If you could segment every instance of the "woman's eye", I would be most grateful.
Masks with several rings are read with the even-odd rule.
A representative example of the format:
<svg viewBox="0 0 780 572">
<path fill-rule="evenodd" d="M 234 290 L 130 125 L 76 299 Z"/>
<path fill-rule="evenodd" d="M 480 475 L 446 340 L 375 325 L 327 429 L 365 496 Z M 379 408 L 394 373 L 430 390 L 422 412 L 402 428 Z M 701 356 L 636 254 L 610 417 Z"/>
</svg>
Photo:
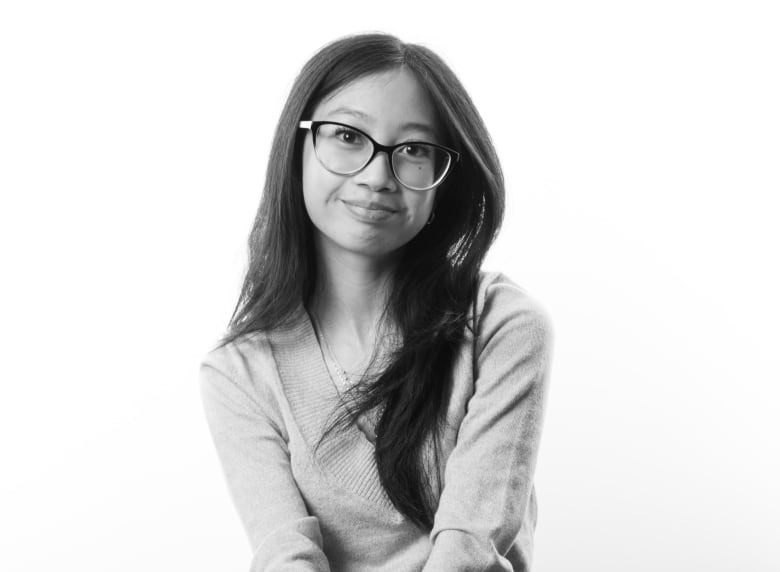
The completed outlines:
<svg viewBox="0 0 780 572">
<path fill-rule="evenodd" d="M 345 128 L 341 128 L 336 131 L 336 137 L 341 141 L 345 143 L 352 144 L 358 144 L 362 142 L 362 138 L 361 134 L 353 130 Z"/>
<path fill-rule="evenodd" d="M 426 157 L 430 152 L 427 146 L 423 145 L 410 144 L 403 147 L 402 150 L 403 153 L 411 157 Z"/>
</svg>

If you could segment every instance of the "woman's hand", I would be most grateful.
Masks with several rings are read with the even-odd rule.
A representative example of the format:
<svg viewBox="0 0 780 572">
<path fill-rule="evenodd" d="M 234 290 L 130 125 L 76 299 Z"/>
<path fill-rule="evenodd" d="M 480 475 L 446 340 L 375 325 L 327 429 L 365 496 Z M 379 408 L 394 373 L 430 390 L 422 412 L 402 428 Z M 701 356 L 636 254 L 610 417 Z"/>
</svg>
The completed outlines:
<svg viewBox="0 0 780 572">
<path fill-rule="evenodd" d="M 358 427 L 372 444 L 376 443 L 375 425 L 376 425 L 375 421 L 372 417 L 371 411 L 368 413 L 363 415 L 358 418 L 357 423 Z"/>
</svg>

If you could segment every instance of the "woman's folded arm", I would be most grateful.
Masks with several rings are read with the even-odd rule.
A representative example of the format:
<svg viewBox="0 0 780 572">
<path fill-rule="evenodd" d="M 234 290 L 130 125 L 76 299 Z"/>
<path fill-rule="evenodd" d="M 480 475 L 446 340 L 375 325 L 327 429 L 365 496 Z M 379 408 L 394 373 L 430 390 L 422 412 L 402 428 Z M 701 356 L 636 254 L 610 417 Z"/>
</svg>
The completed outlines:
<svg viewBox="0 0 780 572">
<path fill-rule="evenodd" d="M 200 386 L 203 403 L 210 430 L 233 502 L 241 518 L 253 551 L 251 572 L 269 571 L 329 572 L 330 568 L 322 547 L 322 537 L 317 519 L 309 515 L 292 474 L 283 423 L 278 413 L 270 403 L 271 395 L 259 396 L 256 390 L 247 380 L 243 380 L 226 365 L 217 363 L 211 355 L 200 367 Z"/>
<path fill-rule="evenodd" d="M 475 386 L 458 433 L 457 442 L 447 461 L 444 485 L 431 534 L 433 546 L 424 572 L 468 570 L 513 570 L 505 557 L 524 526 L 533 526 L 534 518 L 528 518 L 536 459 L 541 433 L 552 349 L 552 327 L 546 312 L 530 298 L 510 283 L 489 285 L 477 336 Z"/>
</svg>

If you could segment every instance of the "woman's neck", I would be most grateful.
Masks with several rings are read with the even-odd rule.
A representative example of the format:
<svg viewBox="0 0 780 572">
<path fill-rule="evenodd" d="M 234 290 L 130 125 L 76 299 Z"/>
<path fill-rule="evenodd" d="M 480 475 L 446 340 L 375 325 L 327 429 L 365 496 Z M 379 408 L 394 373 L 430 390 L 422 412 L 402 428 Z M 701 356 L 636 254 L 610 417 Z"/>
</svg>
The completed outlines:
<svg viewBox="0 0 780 572">
<path fill-rule="evenodd" d="M 331 343 L 344 360 L 354 365 L 372 353 L 384 312 L 392 276 L 396 263 L 392 258 L 378 259 L 346 251 L 324 252 L 320 248 L 318 264 L 317 287 L 310 305 L 320 326 Z M 343 363 L 344 367 L 349 367 L 348 363 Z"/>
</svg>

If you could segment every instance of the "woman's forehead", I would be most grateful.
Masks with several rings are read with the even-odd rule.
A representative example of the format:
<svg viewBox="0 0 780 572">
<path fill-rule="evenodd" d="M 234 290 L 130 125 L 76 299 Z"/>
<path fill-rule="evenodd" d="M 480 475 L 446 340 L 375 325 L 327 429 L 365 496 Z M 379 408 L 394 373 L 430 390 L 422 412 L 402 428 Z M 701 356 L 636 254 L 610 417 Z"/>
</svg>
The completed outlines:
<svg viewBox="0 0 780 572">
<path fill-rule="evenodd" d="M 353 120 L 366 127 L 388 123 L 407 128 L 416 128 L 423 131 L 436 132 L 436 111 L 428 93 L 413 73 L 404 68 L 357 78 L 345 85 L 323 100 L 314 110 L 315 119 L 339 119 L 347 122 Z"/>
</svg>

